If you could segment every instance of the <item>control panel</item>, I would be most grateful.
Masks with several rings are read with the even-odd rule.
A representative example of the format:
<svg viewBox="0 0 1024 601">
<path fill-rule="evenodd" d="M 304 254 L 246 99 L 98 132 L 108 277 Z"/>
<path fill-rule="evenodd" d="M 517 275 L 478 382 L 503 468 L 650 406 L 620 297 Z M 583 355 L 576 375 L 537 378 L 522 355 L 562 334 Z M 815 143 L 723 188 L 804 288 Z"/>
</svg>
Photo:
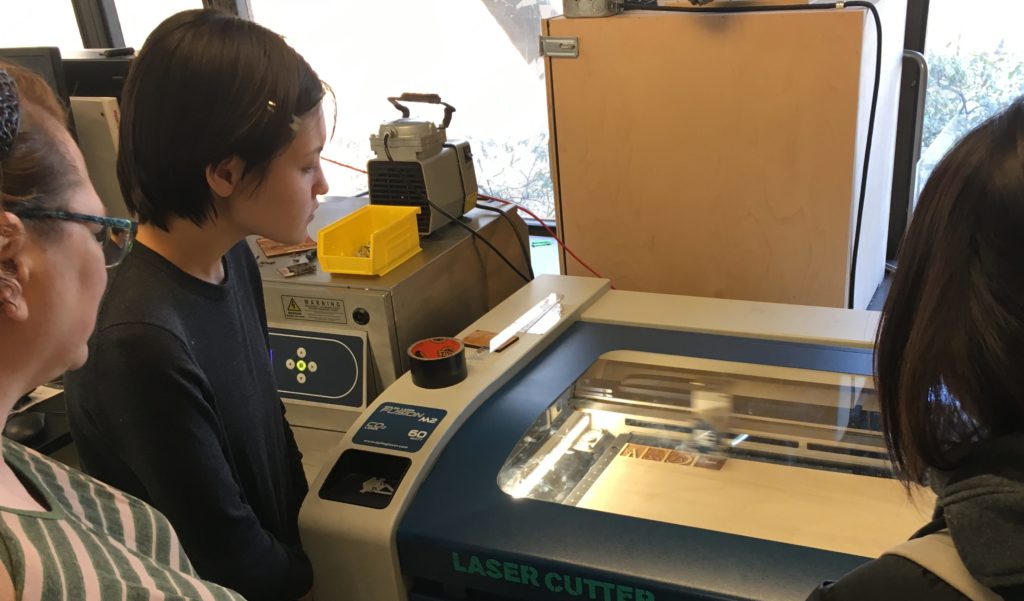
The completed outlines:
<svg viewBox="0 0 1024 601">
<path fill-rule="evenodd" d="M 366 338 L 364 333 L 333 334 L 276 328 L 270 328 L 270 335 L 272 363 L 280 394 L 286 398 L 351 407 L 363 407 L 365 395 Z"/>
</svg>

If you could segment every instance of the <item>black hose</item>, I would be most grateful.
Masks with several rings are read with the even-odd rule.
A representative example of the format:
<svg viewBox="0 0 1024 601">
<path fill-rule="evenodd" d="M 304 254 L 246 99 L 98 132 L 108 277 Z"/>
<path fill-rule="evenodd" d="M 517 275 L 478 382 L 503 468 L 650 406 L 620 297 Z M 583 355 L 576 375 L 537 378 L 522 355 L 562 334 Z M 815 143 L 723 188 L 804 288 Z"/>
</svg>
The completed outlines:
<svg viewBox="0 0 1024 601">
<path fill-rule="evenodd" d="M 521 236 L 519 230 L 507 211 L 499 208 L 486 206 L 481 204 L 475 204 L 476 208 L 497 213 L 508 222 L 512 229 L 514 235 L 519 242 L 527 266 L 528 272 L 532 280 L 535 276 L 532 266 L 531 256 L 529 242 L 529 233 L 525 238 Z"/>
<path fill-rule="evenodd" d="M 520 270 L 493 244 L 478 232 L 458 218 L 452 215 L 430 200 L 426 200 L 432 209 L 436 210 L 444 216 L 465 229 L 474 237 L 484 243 L 518 275 L 528 284 L 532 279 Z"/>
</svg>

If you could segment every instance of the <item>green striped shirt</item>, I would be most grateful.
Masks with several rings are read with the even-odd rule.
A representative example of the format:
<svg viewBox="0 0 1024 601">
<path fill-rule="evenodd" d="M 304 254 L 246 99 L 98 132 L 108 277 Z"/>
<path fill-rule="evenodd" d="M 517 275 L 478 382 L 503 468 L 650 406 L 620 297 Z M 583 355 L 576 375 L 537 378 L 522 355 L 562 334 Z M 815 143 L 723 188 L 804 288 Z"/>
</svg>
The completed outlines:
<svg viewBox="0 0 1024 601">
<path fill-rule="evenodd" d="M 166 518 L 147 504 L 84 474 L 4 438 L 3 458 L 22 480 L 33 485 L 50 510 L 45 512 L 0 508 L 0 559 L 12 579 L 18 599 L 26 601 L 93 600 L 237 601 L 243 599 L 232 591 L 199 579 Z"/>
</svg>

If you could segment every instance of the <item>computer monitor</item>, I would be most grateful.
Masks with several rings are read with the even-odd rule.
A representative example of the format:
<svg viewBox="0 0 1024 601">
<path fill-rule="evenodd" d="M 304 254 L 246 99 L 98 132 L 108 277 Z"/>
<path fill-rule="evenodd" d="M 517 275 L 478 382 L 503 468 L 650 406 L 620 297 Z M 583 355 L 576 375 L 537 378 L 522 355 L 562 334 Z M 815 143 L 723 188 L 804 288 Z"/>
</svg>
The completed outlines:
<svg viewBox="0 0 1024 601">
<path fill-rule="evenodd" d="M 30 47 L 26 48 L 0 48 L 0 59 L 19 65 L 34 72 L 43 77 L 55 92 L 63 104 L 68 110 L 69 127 L 74 137 L 75 133 L 74 120 L 70 108 L 70 96 L 68 91 L 60 49 L 55 47 Z"/>
<path fill-rule="evenodd" d="M 73 97 L 114 97 L 120 102 L 123 88 L 134 56 L 123 56 L 107 57 L 102 55 L 103 50 L 90 49 L 70 53 L 63 58 L 63 66 L 69 95 Z"/>
</svg>

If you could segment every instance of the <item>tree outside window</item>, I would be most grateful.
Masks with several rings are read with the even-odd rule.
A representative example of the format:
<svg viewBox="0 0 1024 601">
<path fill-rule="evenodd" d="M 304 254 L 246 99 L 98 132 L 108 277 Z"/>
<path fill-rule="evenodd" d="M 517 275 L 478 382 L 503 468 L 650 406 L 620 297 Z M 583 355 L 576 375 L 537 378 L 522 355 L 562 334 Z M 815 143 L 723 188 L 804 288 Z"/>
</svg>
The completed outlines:
<svg viewBox="0 0 1024 601">
<path fill-rule="evenodd" d="M 1016 0 L 980 0 L 968 4 L 946 0 L 934 0 L 930 6 L 926 53 L 929 70 L 917 189 L 918 193 L 938 162 L 963 135 L 1024 93 L 1024 45 L 1019 34 L 1019 24 L 1024 22 L 1024 4 Z"/>
</svg>

